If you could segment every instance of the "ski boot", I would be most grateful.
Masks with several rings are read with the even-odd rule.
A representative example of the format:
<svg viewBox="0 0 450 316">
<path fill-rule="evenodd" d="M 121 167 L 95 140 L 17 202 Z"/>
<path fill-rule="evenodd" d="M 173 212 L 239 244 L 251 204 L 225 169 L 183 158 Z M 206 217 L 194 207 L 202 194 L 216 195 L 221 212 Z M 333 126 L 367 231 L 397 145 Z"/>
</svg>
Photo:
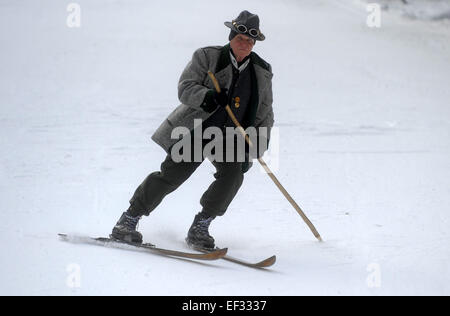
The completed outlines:
<svg viewBox="0 0 450 316">
<path fill-rule="evenodd" d="M 209 235 L 208 229 L 212 221 L 215 217 L 208 216 L 202 213 L 200 213 L 195 216 L 193 223 L 190 228 L 187 236 L 186 241 L 189 246 L 193 248 L 198 248 L 206 250 L 213 250 L 215 247 L 215 242 L 213 237 Z"/>
<path fill-rule="evenodd" d="M 131 216 L 128 212 L 124 212 L 117 223 L 114 227 L 110 236 L 113 239 L 124 242 L 131 243 L 141 244 L 143 240 L 142 234 L 136 230 L 137 225 L 141 217 L 140 216 L 136 217 Z"/>
</svg>

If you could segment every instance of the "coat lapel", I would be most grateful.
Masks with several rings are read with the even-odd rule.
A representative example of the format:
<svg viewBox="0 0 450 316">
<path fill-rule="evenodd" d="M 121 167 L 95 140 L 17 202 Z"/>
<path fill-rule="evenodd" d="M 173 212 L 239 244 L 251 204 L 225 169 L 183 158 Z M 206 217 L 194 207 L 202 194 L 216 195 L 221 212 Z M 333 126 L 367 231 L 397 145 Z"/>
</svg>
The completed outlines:
<svg viewBox="0 0 450 316">
<path fill-rule="evenodd" d="M 216 66 L 215 71 L 215 76 L 218 81 L 221 88 L 227 87 L 231 84 L 232 76 L 231 62 L 229 54 L 230 54 L 230 45 L 228 44 L 222 47 Z"/>
<path fill-rule="evenodd" d="M 215 76 L 218 81 L 221 88 L 225 88 L 224 87 L 228 88 L 231 84 L 232 79 L 232 75 L 231 64 L 225 68 L 215 74 Z"/>
</svg>

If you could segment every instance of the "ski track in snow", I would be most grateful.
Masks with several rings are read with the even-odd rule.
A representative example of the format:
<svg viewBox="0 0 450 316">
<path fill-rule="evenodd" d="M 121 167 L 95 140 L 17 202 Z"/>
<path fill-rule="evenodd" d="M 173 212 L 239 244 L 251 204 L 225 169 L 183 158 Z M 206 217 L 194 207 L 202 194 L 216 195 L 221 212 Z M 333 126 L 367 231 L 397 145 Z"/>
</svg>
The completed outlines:
<svg viewBox="0 0 450 316">
<path fill-rule="evenodd" d="M 77 1 L 82 9 L 81 29 L 66 27 L 67 5 L 55 0 L 39 4 L 33 1 L 5 1 L 0 4 L 0 123 L 2 127 L 0 165 L 0 236 L 2 251 L 0 262 L 0 294 L 63 295 L 316 295 L 449 295 L 450 143 L 449 73 L 450 59 L 448 21 L 422 21 L 408 19 L 384 10 L 381 29 L 370 29 L 365 24 L 368 13 L 359 1 L 346 0 L 334 1 L 235 1 L 214 4 L 206 1 L 163 3 L 119 0 L 107 5 L 105 1 Z M 166 155 L 149 137 L 178 102 L 176 88 L 180 73 L 197 47 L 226 44 L 228 33 L 222 22 L 235 17 L 242 8 L 259 13 L 267 40 L 256 45 L 254 50 L 273 65 L 275 124 L 279 129 L 279 159 L 275 174 L 320 231 L 325 243 L 318 243 L 292 207 L 255 162 L 226 216 L 216 219 L 210 229 L 220 247 L 229 247 L 230 255 L 251 261 L 277 254 L 277 264 L 268 271 L 257 271 L 223 261 L 199 264 L 136 252 L 60 242 L 56 234 L 76 232 L 81 235 L 107 236 L 136 188 L 149 173 L 157 170 Z M 162 247 L 185 250 L 184 238 L 195 214 L 200 210 L 199 199 L 212 180 L 213 166 L 206 161 L 181 188 L 167 197 L 151 216 L 142 220 L 139 228 L 146 240 Z M 80 269 L 80 288 L 69 282 L 73 264 Z"/>
</svg>

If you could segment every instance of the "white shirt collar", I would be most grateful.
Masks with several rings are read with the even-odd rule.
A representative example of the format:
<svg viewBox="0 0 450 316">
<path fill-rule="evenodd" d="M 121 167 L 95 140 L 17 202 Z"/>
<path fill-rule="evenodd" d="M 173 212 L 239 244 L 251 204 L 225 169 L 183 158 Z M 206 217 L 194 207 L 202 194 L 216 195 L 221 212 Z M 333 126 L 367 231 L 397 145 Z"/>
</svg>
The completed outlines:
<svg viewBox="0 0 450 316">
<path fill-rule="evenodd" d="M 250 58 L 246 61 L 240 66 L 238 66 L 238 63 L 233 55 L 230 50 L 230 55 L 231 61 L 234 67 L 240 71 L 238 72 L 242 72 L 248 65 L 250 61 Z"/>
</svg>

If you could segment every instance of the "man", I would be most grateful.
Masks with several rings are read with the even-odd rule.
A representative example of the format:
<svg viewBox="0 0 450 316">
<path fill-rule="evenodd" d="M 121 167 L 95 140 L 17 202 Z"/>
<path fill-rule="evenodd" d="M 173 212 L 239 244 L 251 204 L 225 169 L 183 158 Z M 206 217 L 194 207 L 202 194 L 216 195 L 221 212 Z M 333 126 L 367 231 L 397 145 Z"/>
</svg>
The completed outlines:
<svg viewBox="0 0 450 316">
<path fill-rule="evenodd" d="M 243 127 L 267 128 L 265 146 L 258 147 L 257 157 L 261 157 L 266 149 L 270 138 L 270 130 L 274 124 L 272 104 L 272 77 L 271 66 L 252 51 L 256 42 L 266 39 L 259 29 L 259 16 L 243 10 L 233 22 L 224 22 L 231 29 L 229 37 L 230 43 L 224 46 L 205 47 L 197 50 L 181 75 L 178 86 L 178 95 L 182 104 L 176 108 L 153 134 L 152 139 L 169 154 L 161 165 L 161 171 L 151 173 L 136 190 L 130 202 L 130 207 L 121 217 L 113 229 L 111 237 L 125 242 L 142 243 L 142 235 L 135 229 L 142 215 L 149 215 L 159 204 L 165 196 L 178 188 L 183 182 L 189 178 L 205 158 L 201 152 L 201 160 L 175 162 L 173 148 L 180 142 L 195 134 L 194 119 L 202 119 L 202 131 L 210 127 L 216 127 L 224 131 L 226 127 L 235 127 L 225 108 L 228 104 Z M 211 160 L 217 171 L 214 175 L 215 180 L 201 198 L 202 211 L 196 215 L 186 240 L 190 246 L 207 249 L 215 248 L 215 240 L 208 232 L 210 224 L 215 217 L 223 216 L 242 184 L 245 172 L 250 168 L 253 155 L 249 157 L 247 148 L 246 161 Z M 172 131 L 178 127 L 183 127 L 190 131 L 181 140 L 172 138 Z M 222 89 L 220 93 L 215 90 L 212 82 L 207 73 L 209 69 L 213 71 Z M 202 139 L 200 150 L 204 149 L 209 141 Z M 225 151 L 230 149 L 228 142 L 225 146 Z"/>
</svg>

